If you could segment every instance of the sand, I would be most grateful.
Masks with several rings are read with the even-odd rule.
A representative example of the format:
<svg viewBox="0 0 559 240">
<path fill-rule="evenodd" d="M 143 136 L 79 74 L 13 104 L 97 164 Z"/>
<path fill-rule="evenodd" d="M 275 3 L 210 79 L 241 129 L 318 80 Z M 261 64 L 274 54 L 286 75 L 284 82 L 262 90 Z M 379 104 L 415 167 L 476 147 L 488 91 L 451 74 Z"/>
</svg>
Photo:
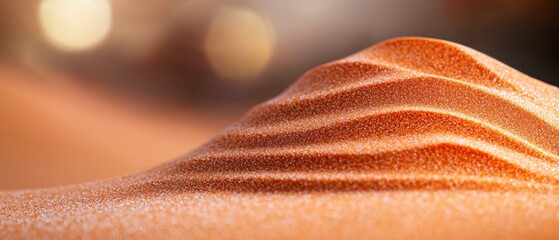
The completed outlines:
<svg viewBox="0 0 559 240">
<path fill-rule="evenodd" d="M 559 236 L 559 132 L 558 89 L 523 74 L 489 57 L 464 46 L 440 40 L 420 38 L 399 38 L 383 42 L 343 59 L 320 66 L 308 72 L 282 94 L 253 108 L 241 119 L 205 145 L 177 160 L 146 172 L 85 184 L 31 191 L 0 192 L 0 239 L 37 238 L 51 239 L 70 238 L 115 238 L 242 239 L 268 239 L 471 238 L 550 238 Z"/>
</svg>

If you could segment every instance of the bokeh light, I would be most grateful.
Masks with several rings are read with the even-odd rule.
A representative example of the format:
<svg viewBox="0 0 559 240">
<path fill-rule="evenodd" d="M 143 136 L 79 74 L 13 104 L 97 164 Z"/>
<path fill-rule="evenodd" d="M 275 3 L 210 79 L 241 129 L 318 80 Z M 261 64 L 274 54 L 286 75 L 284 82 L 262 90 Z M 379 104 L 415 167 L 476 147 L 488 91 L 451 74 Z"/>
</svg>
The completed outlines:
<svg viewBox="0 0 559 240">
<path fill-rule="evenodd" d="M 44 34 L 49 43 L 62 50 L 71 51 L 79 51 L 89 49 L 100 43 L 108 34 L 110 30 L 112 18 L 111 13 L 111 6 L 107 0 L 42 0 L 39 6 L 39 17 L 41 26 Z"/>
<path fill-rule="evenodd" d="M 249 9 L 229 6 L 224 6 L 218 12 L 213 20 L 208 33 L 205 45 L 205 51 L 211 65 L 217 73 L 217 74 L 226 79 L 239 80 L 246 80 L 253 79 L 261 73 L 268 63 L 272 55 L 274 43 L 274 33 L 273 26 L 267 18 Z"/>
</svg>

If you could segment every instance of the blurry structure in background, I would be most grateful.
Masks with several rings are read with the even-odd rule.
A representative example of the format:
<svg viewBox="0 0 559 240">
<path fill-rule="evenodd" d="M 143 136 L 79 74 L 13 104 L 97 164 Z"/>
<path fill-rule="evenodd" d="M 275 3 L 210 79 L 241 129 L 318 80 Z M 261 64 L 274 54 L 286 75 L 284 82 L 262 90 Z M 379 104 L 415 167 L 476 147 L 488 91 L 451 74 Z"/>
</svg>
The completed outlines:
<svg viewBox="0 0 559 240">
<path fill-rule="evenodd" d="M 553 84 L 559 84 L 559 1 L 551 0 L 373 0 L 369 1 L 353 0 L 258 1 L 224 0 L 0 0 L 0 166 L 0 188 L 40 187 L 81 182 L 147 168 L 191 150 L 225 125 L 221 120 L 233 119 L 252 105 L 276 95 L 310 68 L 342 57 L 389 38 L 409 35 L 441 38 L 464 44 L 486 53 L 530 75 Z M 140 114 L 130 109 L 143 109 Z"/>
<path fill-rule="evenodd" d="M 498 0 L 492 1 L 470 0 L 420 0 L 416 1 L 398 0 L 347 1 L 325 0 L 295 1 L 141 0 L 24 0 L 0 2 L 0 57 L 7 57 L 8 61 L 23 64 L 29 63 L 83 77 L 91 82 L 108 88 L 123 96 L 150 100 L 154 98 L 189 103 L 201 103 L 219 107 L 223 104 L 239 103 L 238 107 L 243 108 L 275 95 L 311 67 L 346 55 L 391 37 L 410 35 L 441 38 L 464 44 L 487 53 L 512 66 L 545 81 L 552 82 L 559 78 L 558 57 L 559 24 L 555 13 L 558 9 L 558 0 Z M 45 17 L 31 15 L 29 9 L 42 9 L 46 3 L 54 5 L 62 4 L 60 9 L 73 9 L 70 15 L 54 14 L 56 19 L 70 18 L 57 24 L 45 24 Z M 59 49 L 72 46 L 76 49 L 86 48 L 92 44 L 96 47 L 87 51 L 70 52 Z M 98 7 L 78 9 L 89 3 Z M 46 31 L 49 25 L 58 26 L 54 31 Z M 95 21 L 89 26 L 88 16 L 94 17 Z M 44 33 L 61 38 L 49 37 L 44 42 Z"/>
<path fill-rule="evenodd" d="M 100 43 L 107 35 L 111 27 L 111 8 L 107 0 L 42 0 L 39 7 L 39 16 L 41 27 L 48 41 L 55 46 L 63 50 L 70 51 L 78 51 L 88 49 Z"/>
</svg>

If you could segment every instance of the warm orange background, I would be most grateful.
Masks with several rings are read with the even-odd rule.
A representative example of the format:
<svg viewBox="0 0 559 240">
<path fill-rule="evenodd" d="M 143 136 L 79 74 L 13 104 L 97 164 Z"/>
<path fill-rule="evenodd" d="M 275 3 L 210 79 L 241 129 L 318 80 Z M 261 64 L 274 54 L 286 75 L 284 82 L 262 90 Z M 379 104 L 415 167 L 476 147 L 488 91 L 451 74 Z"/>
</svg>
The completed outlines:
<svg viewBox="0 0 559 240">
<path fill-rule="evenodd" d="M 206 113 L 193 109 L 136 103 L 120 99 L 112 94 L 94 88 L 73 84 L 72 79 L 59 75 L 32 73 L 24 73 L 20 70 L 1 68 L 0 73 L 0 158 L 0 189 L 10 189 L 44 187 L 95 180 L 141 170 L 176 158 L 206 141 L 231 121 L 229 116 L 210 116 Z"/>
</svg>

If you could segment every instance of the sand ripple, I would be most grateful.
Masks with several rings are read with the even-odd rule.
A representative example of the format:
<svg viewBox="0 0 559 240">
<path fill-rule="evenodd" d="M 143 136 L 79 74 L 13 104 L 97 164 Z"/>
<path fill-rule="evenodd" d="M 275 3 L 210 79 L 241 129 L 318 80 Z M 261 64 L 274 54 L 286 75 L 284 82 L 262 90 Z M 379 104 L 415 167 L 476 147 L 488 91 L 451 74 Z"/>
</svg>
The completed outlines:
<svg viewBox="0 0 559 240">
<path fill-rule="evenodd" d="M 205 145 L 177 160 L 145 172 L 98 182 L 52 189 L 0 193 L 0 239 L 35 238 L 113 238 L 239 239 L 420 238 L 557 238 L 559 225 L 559 89 L 527 76 L 467 47 L 439 40 L 419 38 L 400 38 L 381 43 L 346 58 L 320 66 L 308 72 L 282 94 L 253 108 L 241 119 Z"/>
</svg>

